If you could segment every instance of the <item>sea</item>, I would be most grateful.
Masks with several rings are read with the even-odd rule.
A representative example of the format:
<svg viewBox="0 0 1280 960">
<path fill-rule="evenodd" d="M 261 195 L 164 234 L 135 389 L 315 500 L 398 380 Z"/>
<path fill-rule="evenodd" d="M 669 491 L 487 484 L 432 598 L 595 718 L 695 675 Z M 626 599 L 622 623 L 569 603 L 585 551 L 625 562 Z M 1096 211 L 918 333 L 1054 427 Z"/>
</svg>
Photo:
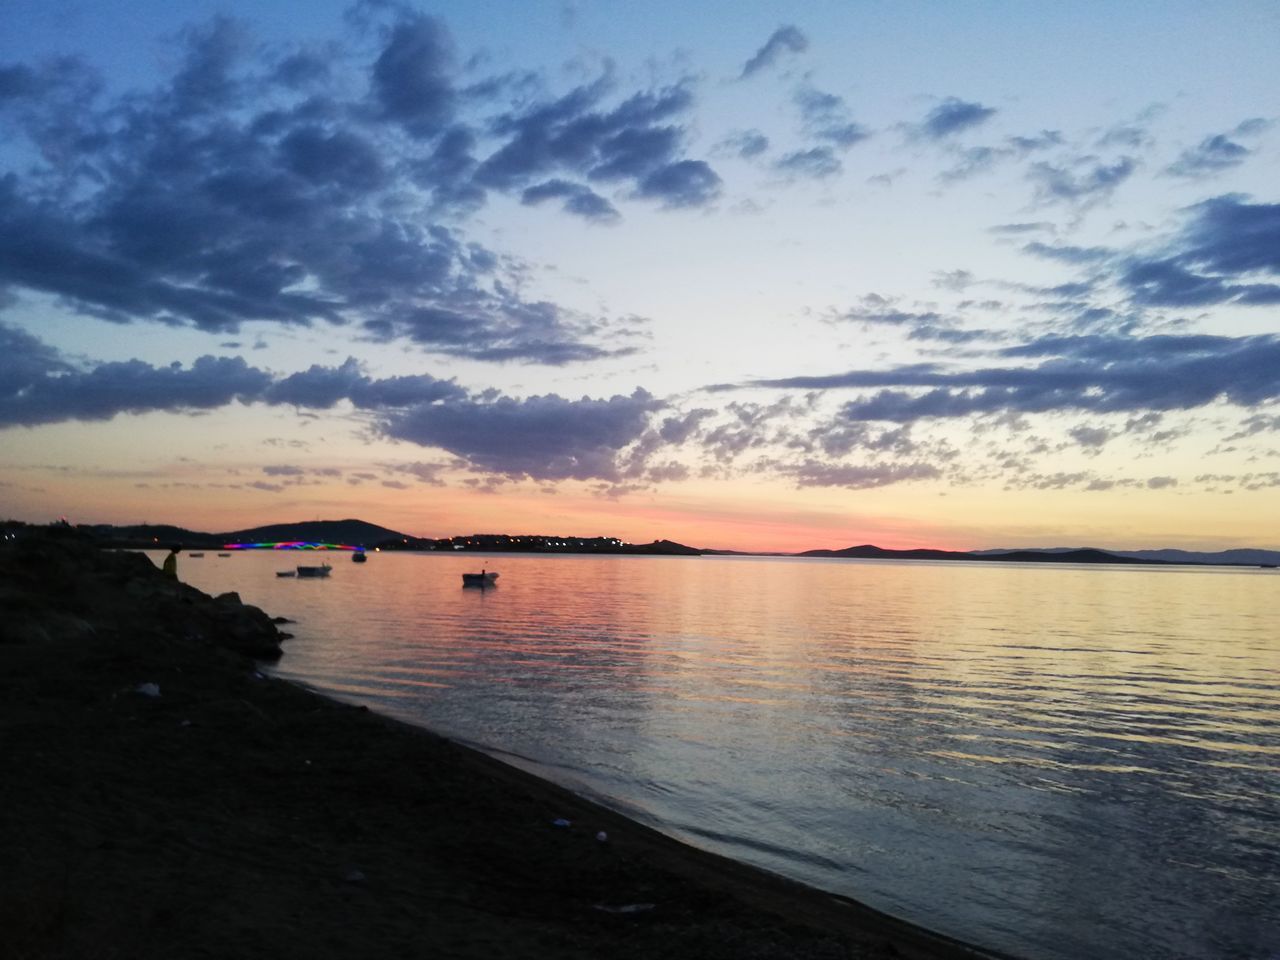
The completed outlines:
<svg viewBox="0 0 1280 960">
<path fill-rule="evenodd" d="M 359 565 L 345 553 L 211 552 L 179 558 L 180 578 L 210 593 L 237 591 L 245 601 L 297 621 L 274 674 L 447 735 L 583 793 L 689 843 L 844 896 L 964 941 L 1031 960 L 1166 958 L 1280 960 L 1280 571 L 1252 568 L 885 561 L 789 558 L 372 553 Z M 327 579 L 277 578 L 276 572 L 324 558 L 334 566 Z M 483 568 L 500 573 L 493 589 L 463 588 L 460 573 Z"/>
</svg>

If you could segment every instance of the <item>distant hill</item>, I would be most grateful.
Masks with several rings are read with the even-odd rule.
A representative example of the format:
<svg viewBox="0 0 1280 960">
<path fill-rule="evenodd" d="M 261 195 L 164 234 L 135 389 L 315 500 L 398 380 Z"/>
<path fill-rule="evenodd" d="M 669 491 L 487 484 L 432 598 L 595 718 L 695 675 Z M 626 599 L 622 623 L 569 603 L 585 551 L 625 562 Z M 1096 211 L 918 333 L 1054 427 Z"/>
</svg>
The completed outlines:
<svg viewBox="0 0 1280 960">
<path fill-rule="evenodd" d="M 357 519 L 324 520 L 274 524 L 216 535 L 225 542 L 266 542 L 301 541 L 368 546 L 373 546 L 392 540 L 412 539 L 409 535 Z"/>
<path fill-rule="evenodd" d="M 1130 551 L 1121 552 L 1121 556 L 1174 563 L 1196 563 L 1230 565 L 1280 565 L 1280 551 L 1272 550 L 1242 548 L 1216 552 L 1200 552 L 1175 549 L 1165 549 Z"/>
<path fill-rule="evenodd" d="M 185 547 L 217 547 L 224 542 L 219 535 L 193 531 L 167 524 L 143 524 L 120 526 L 98 524 L 85 527 L 93 537 L 107 545 L 152 546 L 167 548 L 172 545 L 181 545 Z"/>
<path fill-rule="evenodd" d="M 867 544 L 836 550 L 815 550 L 803 552 L 799 556 L 873 559 L 1019 562 L 1096 563 L 1127 564 L 1162 561 L 1137 559 L 1090 548 L 1043 551 L 1030 550 L 969 552 L 926 549 L 893 550 Z"/>
<path fill-rule="evenodd" d="M 1280 551 L 1252 548 L 1240 548 L 1214 552 L 1173 549 L 1152 549 L 1129 551 L 1107 551 L 1113 556 L 1151 563 L 1229 565 L 1280 565 Z M 1047 555 L 1056 559 L 1067 553 L 1078 552 L 1081 548 L 1054 547 L 1050 548 L 1037 548 L 1020 551 Z M 972 551 L 975 555 L 985 557 L 996 555 L 1006 555 L 1016 552 L 1007 548 Z"/>
</svg>

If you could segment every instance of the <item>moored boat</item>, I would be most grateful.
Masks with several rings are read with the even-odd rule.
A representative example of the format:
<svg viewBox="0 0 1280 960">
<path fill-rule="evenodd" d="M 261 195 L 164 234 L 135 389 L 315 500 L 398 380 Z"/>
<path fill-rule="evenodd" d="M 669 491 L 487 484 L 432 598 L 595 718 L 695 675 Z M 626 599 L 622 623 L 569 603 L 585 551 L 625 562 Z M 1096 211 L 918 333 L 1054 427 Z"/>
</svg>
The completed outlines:
<svg viewBox="0 0 1280 960">
<path fill-rule="evenodd" d="M 297 577 L 309 578 L 328 577 L 332 568 L 327 562 L 317 566 L 313 565 L 300 565 L 296 567 Z"/>
<path fill-rule="evenodd" d="M 483 588 L 495 585 L 495 582 L 498 576 L 497 572 L 482 571 L 478 573 L 462 573 L 463 586 L 473 586 Z"/>
<path fill-rule="evenodd" d="M 361 563 L 367 562 L 367 557 L 364 551 L 358 550 L 352 553 L 352 562 Z"/>
<path fill-rule="evenodd" d="M 285 571 L 277 571 L 276 576 L 281 578 L 292 577 L 297 577 L 297 570 L 287 570 Z"/>
</svg>

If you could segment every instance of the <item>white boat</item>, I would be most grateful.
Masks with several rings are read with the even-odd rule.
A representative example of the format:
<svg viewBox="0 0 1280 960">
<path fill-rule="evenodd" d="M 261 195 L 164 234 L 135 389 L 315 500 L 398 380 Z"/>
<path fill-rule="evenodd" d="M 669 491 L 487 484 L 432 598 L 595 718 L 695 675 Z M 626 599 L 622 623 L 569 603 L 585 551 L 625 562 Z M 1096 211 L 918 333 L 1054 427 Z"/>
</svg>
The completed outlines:
<svg viewBox="0 0 1280 960">
<path fill-rule="evenodd" d="M 332 568 L 329 564 L 325 563 L 317 566 L 313 565 L 300 565 L 296 567 L 297 577 L 310 578 L 328 577 Z"/>
<path fill-rule="evenodd" d="M 496 585 L 495 582 L 498 576 L 498 572 L 488 572 L 483 570 L 479 573 L 462 573 L 463 586 L 473 586 L 483 588 Z"/>
</svg>

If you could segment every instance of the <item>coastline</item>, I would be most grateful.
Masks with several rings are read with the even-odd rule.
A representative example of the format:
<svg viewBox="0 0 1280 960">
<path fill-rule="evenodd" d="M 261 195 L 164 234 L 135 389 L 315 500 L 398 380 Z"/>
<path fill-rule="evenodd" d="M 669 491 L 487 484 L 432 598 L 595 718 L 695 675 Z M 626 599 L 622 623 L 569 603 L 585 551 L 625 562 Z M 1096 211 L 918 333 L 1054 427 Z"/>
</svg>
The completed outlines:
<svg viewBox="0 0 1280 960">
<path fill-rule="evenodd" d="M 929 960 L 999 956 L 892 918 L 857 903 L 692 847 L 542 779 L 433 733 L 259 673 L 245 648 L 270 651 L 275 627 L 259 612 L 166 579 L 145 556 L 102 553 L 71 540 L 34 550 L 30 542 L 0 550 L 5 606 L 13 609 L 0 634 L 0 751 L 0 849 L 12 852 L 0 888 L 0 925 L 17 957 L 280 956 L 413 956 L 428 951 L 461 957 L 904 957 Z"/>
</svg>

